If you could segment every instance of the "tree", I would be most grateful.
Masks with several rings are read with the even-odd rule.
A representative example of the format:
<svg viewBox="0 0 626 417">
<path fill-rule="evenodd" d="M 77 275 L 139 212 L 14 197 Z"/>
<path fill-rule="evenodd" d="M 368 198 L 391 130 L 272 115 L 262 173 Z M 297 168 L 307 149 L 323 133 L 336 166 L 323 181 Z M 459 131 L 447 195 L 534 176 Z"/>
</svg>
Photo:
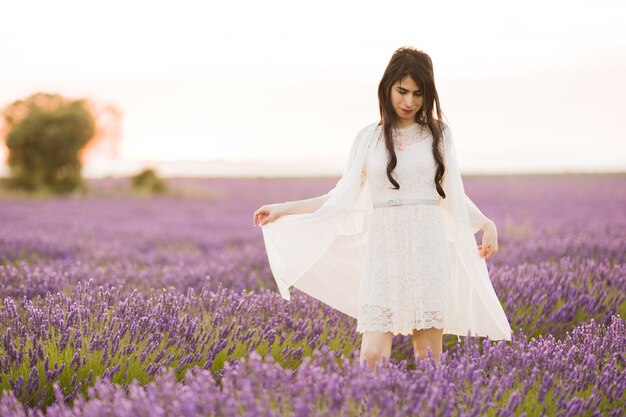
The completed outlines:
<svg viewBox="0 0 626 417">
<path fill-rule="evenodd" d="M 94 106 L 85 99 L 71 100 L 56 94 L 35 93 L 24 100 L 16 101 L 3 109 L 5 140 L 9 153 L 7 162 L 11 173 L 10 181 L 13 186 L 29 190 L 44 188 L 55 193 L 68 193 L 79 187 L 85 187 L 81 174 L 82 165 L 81 152 L 97 133 L 96 123 L 90 109 Z"/>
<path fill-rule="evenodd" d="M 168 190 L 166 183 L 157 173 L 153 168 L 146 168 L 137 174 L 131 177 L 131 182 L 133 190 L 141 193 L 154 194 L 161 194 Z"/>
</svg>

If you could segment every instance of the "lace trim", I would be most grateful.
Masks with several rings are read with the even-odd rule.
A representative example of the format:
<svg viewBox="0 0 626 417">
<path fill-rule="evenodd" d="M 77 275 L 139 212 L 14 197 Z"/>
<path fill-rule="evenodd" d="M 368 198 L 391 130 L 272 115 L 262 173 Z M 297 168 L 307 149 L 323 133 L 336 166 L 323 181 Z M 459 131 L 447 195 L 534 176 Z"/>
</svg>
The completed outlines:
<svg viewBox="0 0 626 417">
<path fill-rule="evenodd" d="M 375 331 L 399 333 L 405 329 L 417 329 L 417 330 L 434 327 L 439 328 L 444 328 L 447 320 L 445 312 L 439 311 L 426 311 L 418 313 L 414 318 L 408 317 L 398 318 L 396 310 L 374 305 L 362 305 L 360 308 L 358 322 L 356 331 L 361 333 L 365 331 Z"/>
<path fill-rule="evenodd" d="M 401 146 L 401 145 L 405 147 L 425 140 L 430 136 L 427 134 L 423 134 L 428 131 L 424 126 L 420 125 L 416 122 L 411 125 L 404 128 L 401 128 L 394 131 L 393 136 L 394 143 L 397 147 Z"/>
<path fill-rule="evenodd" d="M 416 127 L 414 126 L 418 126 L 418 124 L 417 122 L 413 122 L 411 125 L 397 129 L 395 130 L 398 132 L 406 131 L 410 129 Z"/>
<path fill-rule="evenodd" d="M 417 143 L 423 142 L 431 137 L 430 132 L 426 127 L 415 122 L 414 123 L 403 128 L 394 129 L 392 134 L 395 147 L 400 151 L 404 150 L 407 147 Z M 378 142 L 385 142 L 381 133 L 378 138 Z"/>
</svg>

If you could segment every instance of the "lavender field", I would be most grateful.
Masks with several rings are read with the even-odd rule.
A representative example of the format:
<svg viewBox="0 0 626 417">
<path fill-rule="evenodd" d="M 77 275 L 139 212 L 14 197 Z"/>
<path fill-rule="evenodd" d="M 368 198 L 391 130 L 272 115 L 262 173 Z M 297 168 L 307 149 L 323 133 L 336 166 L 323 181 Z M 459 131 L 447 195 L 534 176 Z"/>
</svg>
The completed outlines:
<svg viewBox="0 0 626 417">
<path fill-rule="evenodd" d="M 335 185 L 336 179 L 170 179 L 174 194 L 150 198 L 129 196 L 116 180 L 91 180 L 95 195 L 83 198 L 20 198 L 3 196 L 0 200 L 0 362 L 0 416 L 360 416 L 624 416 L 626 399 L 626 266 L 626 175 L 465 177 L 466 193 L 498 227 L 499 252 L 487 261 L 491 279 L 514 332 L 511 342 L 445 335 L 441 366 L 428 359 L 414 362 L 410 336 L 395 336 L 390 363 L 375 375 L 358 363 L 361 336 L 355 332 L 356 321 L 292 288 L 292 301 L 281 299 L 271 275 L 260 229 L 252 225 L 252 212 L 261 205 L 322 195 Z"/>
</svg>

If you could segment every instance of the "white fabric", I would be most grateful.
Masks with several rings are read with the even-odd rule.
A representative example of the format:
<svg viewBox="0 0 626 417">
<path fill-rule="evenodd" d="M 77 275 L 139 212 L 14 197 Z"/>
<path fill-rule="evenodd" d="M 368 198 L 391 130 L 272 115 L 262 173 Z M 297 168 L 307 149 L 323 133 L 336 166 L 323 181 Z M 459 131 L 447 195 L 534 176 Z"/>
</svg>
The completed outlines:
<svg viewBox="0 0 626 417">
<path fill-rule="evenodd" d="M 382 125 L 376 128 L 375 135 L 378 139 L 372 141 L 367 151 L 363 178 L 368 180 L 370 195 L 373 203 L 399 199 L 423 199 L 436 204 L 409 204 L 375 208 L 368 217 L 368 244 L 359 295 L 359 307 L 356 331 L 360 333 L 371 331 L 391 332 L 395 334 L 411 335 L 414 329 L 435 328 L 460 328 L 463 323 L 461 318 L 453 316 L 450 309 L 451 289 L 451 263 L 443 216 L 443 210 L 438 203 L 440 198 L 434 184 L 436 164 L 432 151 L 433 137 L 428 129 L 415 123 L 410 126 L 398 129 L 393 133 L 394 141 L 405 146 L 403 150 L 396 147 L 397 164 L 392 175 L 401 187 L 395 190 L 386 175 L 388 155 L 382 135 Z"/>
<path fill-rule="evenodd" d="M 354 139 L 342 177 L 328 193 L 324 204 L 316 211 L 312 213 L 286 215 L 261 227 L 270 266 L 281 295 L 285 300 L 290 300 L 289 287 L 293 286 L 313 297 L 356 319 L 358 312 L 358 299 L 368 240 L 368 222 L 366 218 L 373 210 L 366 178 L 361 184 L 362 171 L 368 146 L 375 138 L 376 122 L 361 129 Z M 488 337 L 492 340 L 511 340 L 511 328 L 490 281 L 485 260 L 479 256 L 474 235 L 484 222 L 485 217 L 465 194 L 450 129 L 447 125 L 444 131 L 444 150 L 446 169 L 443 186 L 446 197 L 440 204 L 443 209 L 446 235 L 449 244 L 452 275 L 452 306 L 464 320 L 458 328 L 444 328 L 444 334 L 468 335 Z"/>
</svg>

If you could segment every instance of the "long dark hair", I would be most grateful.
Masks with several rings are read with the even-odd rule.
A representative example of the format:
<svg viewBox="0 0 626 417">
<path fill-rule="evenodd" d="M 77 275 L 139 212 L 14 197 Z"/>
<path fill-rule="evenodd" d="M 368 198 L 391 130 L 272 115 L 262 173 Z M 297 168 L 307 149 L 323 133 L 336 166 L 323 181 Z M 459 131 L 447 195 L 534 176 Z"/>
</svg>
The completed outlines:
<svg viewBox="0 0 626 417">
<path fill-rule="evenodd" d="M 436 189 L 439 195 L 445 198 L 445 194 L 441 185 L 445 170 L 440 144 L 443 140 L 443 130 L 445 125 L 435 85 L 433 68 L 431 58 L 425 52 L 409 47 L 401 47 L 394 52 L 379 84 L 378 93 L 380 114 L 383 130 L 387 152 L 389 157 L 386 171 L 389 181 L 394 185 L 394 189 L 400 189 L 399 184 L 391 175 L 397 164 L 397 159 L 391 130 L 398 128 L 398 119 L 391 102 L 391 90 L 394 83 L 403 79 L 406 75 L 410 76 L 419 87 L 422 93 L 422 105 L 415 115 L 415 121 L 421 126 L 427 126 L 433 137 L 432 151 L 436 166 L 436 171 L 434 179 Z M 433 115 L 435 108 L 437 118 Z"/>
</svg>

